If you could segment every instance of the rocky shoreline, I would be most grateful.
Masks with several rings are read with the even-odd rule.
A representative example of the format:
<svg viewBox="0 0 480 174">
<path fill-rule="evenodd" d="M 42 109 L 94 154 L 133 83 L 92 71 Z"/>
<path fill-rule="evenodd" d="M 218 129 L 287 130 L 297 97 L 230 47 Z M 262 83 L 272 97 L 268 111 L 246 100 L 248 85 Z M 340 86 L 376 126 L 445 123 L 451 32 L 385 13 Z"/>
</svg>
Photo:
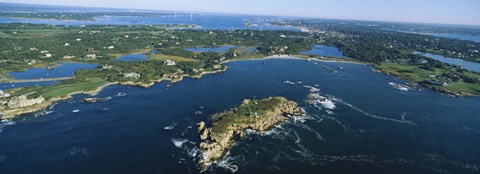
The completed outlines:
<svg viewBox="0 0 480 174">
<path fill-rule="evenodd" d="M 216 163 L 224 157 L 224 156 L 231 147 L 236 137 L 244 138 L 246 128 L 247 129 L 251 129 L 256 131 L 263 132 L 270 130 L 274 127 L 288 120 L 290 116 L 299 116 L 304 114 L 304 111 L 299 107 L 297 103 L 288 100 L 282 97 L 272 97 L 262 100 L 251 100 L 245 99 L 240 106 L 231 110 L 214 115 L 214 121 L 211 127 L 206 127 L 205 122 L 197 123 L 201 141 L 199 146 L 202 152 L 199 164 L 203 173 L 211 164 Z"/>
<path fill-rule="evenodd" d="M 40 103 L 25 107 L 0 110 L 0 119 L 11 119 L 24 114 L 33 113 L 39 111 L 48 107 L 57 102 L 70 99 L 73 95 L 78 94 L 86 94 L 91 96 L 95 96 L 105 88 L 111 85 L 115 85 L 117 84 L 121 85 L 136 86 L 146 88 L 150 87 L 157 83 L 167 80 L 173 83 L 182 81 L 185 77 L 189 77 L 197 79 L 202 77 L 204 75 L 208 74 L 212 74 L 226 71 L 226 67 L 221 70 L 217 70 L 213 71 L 203 72 L 198 75 L 194 76 L 187 75 L 183 75 L 178 78 L 174 79 L 168 78 L 163 78 L 158 80 L 154 80 L 149 82 L 135 82 L 131 81 L 123 82 L 115 82 L 107 83 L 93 90 L 87 91 L 79 91 L 68 94 L 64 96 L 49 99 L 45 100 Z M 90 98 L 84 101 L 92 103 L 99 101 L 94 98 Z"/>
</svg>

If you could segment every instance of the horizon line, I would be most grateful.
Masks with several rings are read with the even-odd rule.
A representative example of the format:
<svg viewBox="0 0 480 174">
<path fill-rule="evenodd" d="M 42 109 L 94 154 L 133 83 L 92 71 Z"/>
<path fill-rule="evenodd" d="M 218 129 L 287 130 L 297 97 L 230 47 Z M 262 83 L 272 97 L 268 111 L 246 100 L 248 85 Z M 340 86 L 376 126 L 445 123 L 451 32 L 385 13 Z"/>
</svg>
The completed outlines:
<svg viewBox="0 0 480 174">
<path fill-rule="evenodd" d="M 250 14 L 246 13 L 226 12 L 201 11 L 189 11 L 175 10 L 159 9 L 137 8 L 112 7 L 89 6 L 77 5 L 66 5 L 46 4 L 42 4 L 20 3 L 4 2 L 0 1 L 0 3 L 10 4 L 27 5 L 50 6 L 62 7 L 89 8 L 105 9 L 128 10 L 148 11 L 157 12 L 170 12 L 193 13 L 209 13 L 214 14 L 237 15 L 259 16 L 272 17 L 281 17 L 300 18 L 309 19 L 332 20 L 356 21 L 363 22 L 370 22 L 393 23 L 413 24 L 420 25 L 445 25 L 462 26 L 479 27 L 480 24 L 470 24 L 450 23 L 446 23 L 424 22 L 400 21 L 375 20 L 367 19 L 359 19 L 337 18 L 327 18 L 316 16 L 307 16 L 287 15 L 261 14 Z"/>
</svg>

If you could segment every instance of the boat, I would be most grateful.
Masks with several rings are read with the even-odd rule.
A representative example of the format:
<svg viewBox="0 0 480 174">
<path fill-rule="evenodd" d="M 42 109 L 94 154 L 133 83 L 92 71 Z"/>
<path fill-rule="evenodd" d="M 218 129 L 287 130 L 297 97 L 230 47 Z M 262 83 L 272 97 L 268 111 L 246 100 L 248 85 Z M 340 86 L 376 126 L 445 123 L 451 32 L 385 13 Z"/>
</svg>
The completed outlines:
<svg viewBox="0 0 480 174">
<path fill-rule="evenodd" d="M 71 112 L 76 113 L 80 112 L 78 111 L 80 110 L 74 110 Z"/>
</svg>

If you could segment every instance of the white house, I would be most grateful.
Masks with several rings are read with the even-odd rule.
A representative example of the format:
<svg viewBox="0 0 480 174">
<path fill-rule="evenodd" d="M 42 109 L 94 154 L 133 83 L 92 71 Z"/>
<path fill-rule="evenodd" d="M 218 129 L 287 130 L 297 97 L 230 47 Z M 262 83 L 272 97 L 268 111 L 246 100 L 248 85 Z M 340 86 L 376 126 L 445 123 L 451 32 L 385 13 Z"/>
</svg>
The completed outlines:
<svg viewBox="0 0 480 174">
<path fill-rule="evenodd" d="M 62 57 L 64 58 L 62 59 L 71 59 L 76 57 L 71 55 L 66 55 Z"/>
<path fill-rule="evenodd" d="M 168 66 L 172 66 L 176 65 L 176 62 L 172 60 L 166 60 L 165 59 L 164 64 Z"/>
<path fill-rule="evenodd" d="M 123 76 L 125 78 L 133 78 L 137 79 L 140 78 L 141 75 L 137 73 L 133 72 L 129 73 L 124 73 Z"/>
<path fill-rule="evenodd" d="M 86 54 L 87 58 L 96 58 L 96 54 L 87 54 L 87 56 Z"/>
</svg>

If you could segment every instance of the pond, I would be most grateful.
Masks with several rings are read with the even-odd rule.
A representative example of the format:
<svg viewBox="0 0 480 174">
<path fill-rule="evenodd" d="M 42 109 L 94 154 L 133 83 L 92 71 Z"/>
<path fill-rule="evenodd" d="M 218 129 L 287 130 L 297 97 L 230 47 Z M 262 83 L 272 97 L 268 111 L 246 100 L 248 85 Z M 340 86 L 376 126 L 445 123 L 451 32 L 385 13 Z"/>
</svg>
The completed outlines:
<svg viewBox="0 0 480 174">
<path fill-rule="evenodd" d="M 92 69 L 96 68 L 99 64 L 81 63 L 62 63 L 61 65 L 53 67 L 52 69 L 42 68 L 44 67 L 36 68 L 28 69 L 28 70 L 20 72 L 8 72 L 7 74 L 11 76 L 15 79 L 31 79 L 50 78 L 69 77 L 74 76 L 74 72 L 83 69 Z"/>
<path fill-rule="evenodd" d="M 431 58 L 439 61 L 445 63 L 455 65 L 463 66 L 465 69 L 476 72 L 480 72 L 480 63 L 478 63 L 467 61 L 460 59 L 448 57 L 445 57 L 441 55 L 438 55 L 429 53 L 425 53 L 413 52 L 415 53 L 423 55 L 423 56 Z"/>
</svg>

